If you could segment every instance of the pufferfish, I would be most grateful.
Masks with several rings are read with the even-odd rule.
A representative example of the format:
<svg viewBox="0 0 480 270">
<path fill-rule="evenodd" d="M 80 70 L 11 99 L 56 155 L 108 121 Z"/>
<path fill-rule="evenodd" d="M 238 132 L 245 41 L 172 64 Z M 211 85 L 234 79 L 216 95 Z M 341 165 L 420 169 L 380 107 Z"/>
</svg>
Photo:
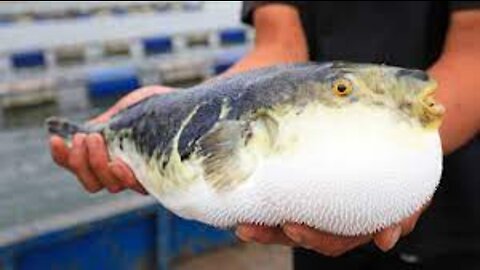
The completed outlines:
<svg viewBox="0 0 480 270">
<path fill-rule="evenodd" d="M 119 112 L 106 123 L 78 125 L 61 118 L 51 118 L 47 122 L 49 132 L 69 139 L 75 133 L 99 132 L 105 138 L 109 154 L 126 162 L 144 188 L 165 207 L 179 216 L 223 228 L 232 227 L 240 223 L 247 223 L 277 226 L 290 222 L 302 224 L 330 233 L 347 236 L 369 234 L 396 223 L 416 212 L 432 198 L 440 179 L 442 170 L 442 148 L 438 131 L 445 109 L 433 100 L 433 96 L 437 83 L 423 71 L 383 65 L 340 62 L 324 63 L 288 64 L 258 69 L 215 79 L 193 87 L 150 97 Z"/>
</svg>

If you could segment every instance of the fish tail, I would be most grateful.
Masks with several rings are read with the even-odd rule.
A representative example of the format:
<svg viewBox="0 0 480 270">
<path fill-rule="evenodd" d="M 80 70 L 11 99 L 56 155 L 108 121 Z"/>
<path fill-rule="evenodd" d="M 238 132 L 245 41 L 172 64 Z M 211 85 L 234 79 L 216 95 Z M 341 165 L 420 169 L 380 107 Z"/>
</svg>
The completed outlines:
<svg viewBox="0 0 480 270">
<path fill-rule="evenodd" d="M 99 132 L 103 129 L 103 125 L 99 124 L 93 124 L 85 125 L 76 123 L 64 118 L 56 117 L 51 117 L 46 120 L 46 125 L 48 132 L 52 135 L 57 135 L 65 139 L 70 140 L 74 134 L 79 133 L 88 133 Z"/>
</svg>

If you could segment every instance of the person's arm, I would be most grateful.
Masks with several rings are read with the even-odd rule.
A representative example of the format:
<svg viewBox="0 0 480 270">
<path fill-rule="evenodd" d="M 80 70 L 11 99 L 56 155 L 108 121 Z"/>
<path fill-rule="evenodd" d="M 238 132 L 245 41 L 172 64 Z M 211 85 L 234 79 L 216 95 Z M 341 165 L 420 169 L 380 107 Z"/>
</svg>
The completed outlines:
<svg viewBox="0 0 480 270">
<path fill-rule="evenodd" d="M 458 11 L 453 14 L 451 20 L 451 26 L 448 34 L 444 51 L 441 57 L 431 68 L 429 72 L 439 83 L 439 88 L 437 91 L 437 99 L 446 107 L 446 113 L 440 131 L 445 154 L 449 154 L 461 146 L 474 136 L 480 132 L 480 10 L 471 10 L 469 11 Z"/>
<path fill-rule="evenodd" d="M 300 62 L 304 62 L 308 61 L 308 51 L 306 39 L 298 12 L 295 8 L 282 4 L 269 4 L 264 6 L 256 8 L 253 14 L 253 22 L 255 30 L 255 40 L 253 50 L 226 72 L 228 74 L 244 71 L 254 68 L 258 68 L 278 64 Z"/>
</svg>

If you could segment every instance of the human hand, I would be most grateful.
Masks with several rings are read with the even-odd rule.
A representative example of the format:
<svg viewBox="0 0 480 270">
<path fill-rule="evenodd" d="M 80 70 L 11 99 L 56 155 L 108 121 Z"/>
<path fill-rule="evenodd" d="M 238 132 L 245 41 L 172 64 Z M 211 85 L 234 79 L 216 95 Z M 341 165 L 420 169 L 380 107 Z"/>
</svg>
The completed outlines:
<svg viewBox="0 0 480 270">
<path fill-rule="evenodd" d="M 336 257 L 367 243 L 373 241 L 378 248 L 385 252 L 393 248 L 400 238 L 410 233 L 414 228 L 418 219 L 423 211 L 423 208 L 421 210 L 397 224 L 372 235 L 367 235 L 352 237 L 340 236 L 327 233 L 302 225 L 296 224 L 287 224 L 282 227 L 270 227 L 254 225 L 239 225 L 236 231 L 237 236 L 242 240 L 248 242 L 257 242 L 263 244 L 275 244 L 288 245 L 294 247 L 300 247 L 312 250 L 326 256 Z"/>
<path fill-rule="evenodd" d="M 72 140 L 72 146 L 68 147 L 62 137 L 54 135 L 50 137 L 50 148 L 52 157 L 56 164 L 72 172 L 87 191 L 91 193 L 97 192 L 105 188 L 112 193 L 117 193 L 125 189 L 131 189 L 141 194 L 147 194 L 130 169 L 124 162 L 118 159 L 110 160 L 104 139 L 100 134 L 91 133 L 93 134 L 75 134 Z M 139 89 L 126 96 L 104 113 L 93 119 L 89 122 L 105 122 L 111 117 L 119 111 L 143 99 L 156 94 L 166 93 L 172 89 L 160 86 L 151 86 Z"/>
</svg>

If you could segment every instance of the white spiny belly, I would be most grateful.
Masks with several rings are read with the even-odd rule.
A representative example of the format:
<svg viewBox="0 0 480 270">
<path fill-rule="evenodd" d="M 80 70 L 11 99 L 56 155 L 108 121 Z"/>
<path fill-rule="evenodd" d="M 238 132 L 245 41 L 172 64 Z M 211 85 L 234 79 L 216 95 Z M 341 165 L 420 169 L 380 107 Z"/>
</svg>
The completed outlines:
<svg viewBox="0 0 480 270">
<path fill-rule="evenodd" d="M 234 189 L 222 192 L 215 191 L 201 178 L 184 190 L 167 195 L 155 194 L 155 189 L 147 177 L 140 156 L 131 153 L 127 155 L 113 147 L 111 153 L 123 159 L 131 166 L 139 180 L 162 204 L 178 215 L 222 227 L 234 226 L 239 223 L 252 223 L 275 225 L 290 222 L 303 223 L 328 232 L 345 235 L 354 235 L 371 233 L 401 220 L 415 212 L 431 198 L 438 184 L 442 168 L 442 156 L 440 139 L 437 131 L 428 131 L 410 124 L 384 109 L 375 109 L 358 104 L 343 110 L 328 109 L 321 107 L 310 108 L 304 115 L 284 119 L 280 132 L 279 144 L 288 146 L 287 150 L 260 160 L 255 171 L 249 179 Z"/>
</svg>

